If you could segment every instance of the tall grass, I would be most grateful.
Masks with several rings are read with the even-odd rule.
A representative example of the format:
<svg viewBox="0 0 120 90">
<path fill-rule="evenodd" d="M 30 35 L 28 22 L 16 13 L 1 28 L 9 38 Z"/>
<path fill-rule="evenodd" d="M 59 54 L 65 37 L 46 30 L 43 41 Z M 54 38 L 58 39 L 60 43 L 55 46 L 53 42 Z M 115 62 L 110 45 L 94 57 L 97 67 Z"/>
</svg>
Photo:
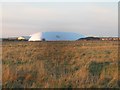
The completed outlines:
<svg viewBox="0 0 120 90">
<path fill-rule="evenodd" d="M 22 88 L 95 88 L 95 87 L 99 88 L 108 87 L 117 88 L 119 87 L 117 83 L 118 81 L 118 64 L 117 66 L 118 58 L 118 42 L 116 41 L 76 41 L 68 42 L 70 41 L 56 42 L 24 42 L 20 41 L 22 42 L 3 42 L 2 47 L 3 48 L 2 55 L 2 74 L 3 88 L 17 88 L 15 87 Z"/>
</svg>

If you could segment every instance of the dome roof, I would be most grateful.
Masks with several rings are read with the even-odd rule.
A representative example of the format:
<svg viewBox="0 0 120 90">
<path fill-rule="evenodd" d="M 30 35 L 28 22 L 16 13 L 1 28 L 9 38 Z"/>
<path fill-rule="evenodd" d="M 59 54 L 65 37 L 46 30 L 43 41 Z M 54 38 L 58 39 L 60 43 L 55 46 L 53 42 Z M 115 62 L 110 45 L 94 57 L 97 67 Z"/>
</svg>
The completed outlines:
<svg viewBox="0 0 120 90">
<path fill-rule="evenodd" d="M 47 41 L 62 41 L 71 40 L 69 41 L 80 39 L 78 38 L 82 38 L 85 36 L 83 35 L 71 32 L 38 32 L 40 33 L 36 33 L 30 36 L 32 37 L 28 40 L 31 41 L 42 41 L 40 40 L 45 39 Z"/>
<path fill-rule="evenodd" d="M 42 39 L 42 32 L 37 32 L 39 33 L 32 34 L 29 40 L 30 41 L 41 41 Z"/>
</svg>

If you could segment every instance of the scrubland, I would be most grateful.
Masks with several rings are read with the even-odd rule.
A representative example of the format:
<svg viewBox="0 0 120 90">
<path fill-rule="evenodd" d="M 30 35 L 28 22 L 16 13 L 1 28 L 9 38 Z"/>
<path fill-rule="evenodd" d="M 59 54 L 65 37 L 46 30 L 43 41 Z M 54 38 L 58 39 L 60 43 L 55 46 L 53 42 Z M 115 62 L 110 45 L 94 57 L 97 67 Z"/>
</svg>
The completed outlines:
<svg viewBox="0 0 120 90">
<path fill-rule="evenodd" d="M 70 41 L 50 42 L 23 42 L 25 41 L 17 42 L 11 42 L 7 41 L 9 42 L 3 42 L 2 45 L 2 87 L 5 88 L 119 88 L 118 83 L 118 41 Z"/>
</svg>

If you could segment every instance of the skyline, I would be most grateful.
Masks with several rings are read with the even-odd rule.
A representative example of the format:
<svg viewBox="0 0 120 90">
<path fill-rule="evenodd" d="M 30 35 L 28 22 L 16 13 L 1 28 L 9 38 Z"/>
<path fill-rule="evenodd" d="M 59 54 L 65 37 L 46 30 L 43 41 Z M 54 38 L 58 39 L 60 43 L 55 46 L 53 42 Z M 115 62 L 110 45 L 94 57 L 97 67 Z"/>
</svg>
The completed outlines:
<svg viewBox="0 0 120 90">
<path fill-rule="evenodd" d="M 2 26 L 3 30 L 2 35 L 3 37 L 18 36 L 30 35 L 30 34 L 38 32 L 55 31 L 61 31 L 79 33 L 86 36 L 118 36 L 118 8 L 117 3 L 113 2 L 103 2 L 99 3 L 95 2 L 76 2 L 72 3 L 68 2 L 50 2 L 30 3 L 26 2 L 18 3 L 13 2 L 15 3 L 3 3 L 2 6 Z"/>
</svg>

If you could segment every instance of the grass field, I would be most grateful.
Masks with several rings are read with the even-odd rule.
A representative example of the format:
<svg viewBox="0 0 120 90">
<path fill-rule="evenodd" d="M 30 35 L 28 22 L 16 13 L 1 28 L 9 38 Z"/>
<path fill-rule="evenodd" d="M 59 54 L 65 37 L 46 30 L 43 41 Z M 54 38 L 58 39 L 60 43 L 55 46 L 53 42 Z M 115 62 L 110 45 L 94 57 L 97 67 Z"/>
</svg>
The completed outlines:
<svg viewBox="0 0 120 90">
<path fill-rule="evenodd" d="M 26 42 L 22 41 L 20 42 L 3 42 L 2 45 L 2 83 L 3 88 L 118 88 L 118 83 L 117 85 L 118 79 L 118 41 L 74 41 L 68 42 L 70 41 L 52 42 Z"/>
</svg>

